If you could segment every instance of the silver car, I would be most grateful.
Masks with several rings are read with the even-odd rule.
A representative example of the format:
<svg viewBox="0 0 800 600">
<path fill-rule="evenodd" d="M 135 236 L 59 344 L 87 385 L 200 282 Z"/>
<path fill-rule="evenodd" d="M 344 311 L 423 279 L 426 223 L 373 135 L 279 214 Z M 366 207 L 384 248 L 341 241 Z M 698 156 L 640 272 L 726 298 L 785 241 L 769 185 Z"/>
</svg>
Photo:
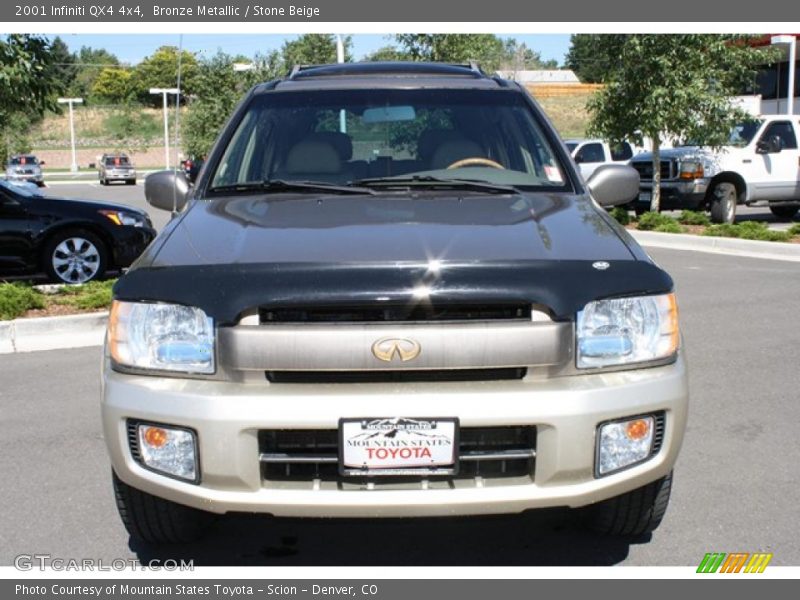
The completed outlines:
<svg viewBox="0 0 800 600">
<path fill-rule="evenodd" d="M 32 154 L 18 154 L 10 157 L 5 167 L 5 178 L 12 182 L 30 182 L 35 184 L 40 187 L 44 185 L 42 169 L 41 168 L 45 163 Z"/>
<path fill-rule="evenodd" d="M 105 154 L 100 158 L 98 169 L 100 184 L 107 185 L 114 181 L 123 181 L 129 185 L 135 185 L 136 181 L 136 171 L 128 156 L 124 154 Z"/>
</svg>

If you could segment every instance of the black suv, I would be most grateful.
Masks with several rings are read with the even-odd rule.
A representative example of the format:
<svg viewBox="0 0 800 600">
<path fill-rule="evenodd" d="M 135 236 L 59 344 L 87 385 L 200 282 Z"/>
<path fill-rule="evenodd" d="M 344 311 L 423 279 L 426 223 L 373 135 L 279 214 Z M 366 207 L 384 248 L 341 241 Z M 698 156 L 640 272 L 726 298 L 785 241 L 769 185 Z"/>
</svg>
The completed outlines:
<svg viewBox="0 0 800 600">
<path fill-rule="evenodd" d="M 590 525 L 606 533 L 635 534 L 655 529 L 664 514 L 686 420 L 688 396 L 672 281 L 600 205 L 625 204 L 638 194 L 639 175 L 627 165 L 603 165 L 585 184 L 555 131 L 524 88 L 464 65 L 364 63 L 303 68 L 251 90 L 219 137 L 193 187 L 181 173 L 161 172 L 147 177 L 144 191 L 152 206 L 181 211 L 115 287 L 105 361 L 102 412 L 120 514 L 131 535 L 156 543 L 191 539 L 201 533 L 211 514 L 242 510 L 283 516 L 384 517 L 512 513 L 549 505 L 582 508 Z"/>
</svg>

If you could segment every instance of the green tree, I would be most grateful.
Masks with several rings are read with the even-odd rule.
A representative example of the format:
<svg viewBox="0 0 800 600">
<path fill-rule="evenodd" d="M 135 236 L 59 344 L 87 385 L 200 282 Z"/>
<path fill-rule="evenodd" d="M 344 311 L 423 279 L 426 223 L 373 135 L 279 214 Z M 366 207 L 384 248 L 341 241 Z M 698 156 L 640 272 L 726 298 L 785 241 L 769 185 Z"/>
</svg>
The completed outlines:
<svg viewBox="0 0 800 600">
<path fill-rule="evenodd" d="M 583 83 L 604 83 L 608 77 L 610 72 L 615 68 L 622 47 L 629 36 L 618 34 L 579 34 L 571 36 L 571 45 L 565 59 L 565 66 L 573 71 Z"/>
<path fill-rule="evenodd" d="M 243 95 L 244 91 L 256 84 L 276 77 L 286 69 L 280 55 L 277 51 L 266 55 L 257 55 L 252 60 L 241 57 L 233 57 L 222 52 L 218 53 L 212 57 L 203 61 L 199 65 L 195 85 L 195 95 L 188 108 L 188 112 L 182 128 L 184 149 L 188 155 L 202 156 L 207 154 L 222 127 Z M 238 62 L 248 62 L 254 67 L 248 71 L 234 71 L 233 64 Z"/>
<path fill-rule="evenodd" d="M 498 69 L 505 57 L 505 49 L 503 41 L 497 36 L 492 34 L 397 34 L 394 38 L 411 60 L 458 63 L 466 63 L 470 61 L 477 61 L 485 71 L 491 71 Z"/>
<path fill-rule="evenodd" d="M 72 96 L 84 98 L 87 104 L 91 101 L 94 82 L 104 68 L 120 67 L 120 62 L 116 56 L 104 49 L 95 49 L 84 45 L 76 54 L 75 59 L 76 74 L 68 93 Z"/>
<path fill-rule="evenodd" d="M 662 136 L 677 140 L 691 139 L 716 148 L 725 143 L 732 125 L 746 116 L 735 105 L 732 98 L 747 80 L 751 80 L 758 65 L 771 60 L 772 52 L 751 47 L 742 36 L 697 34 L 687 35 L 662 35 L 631 35 L 623 42 L 615 66 L 608 71 L 607 84 L 588 104 L 592 116 L 590 132 L 617 142 L 627 139 L 641 143 L 644 135 L 652 140 L 653 166 L 653 187 L 651 210 L 658 211 L 660 207 L 660 149 Z"/>
<path fill-rule="evenodd" d="M 50 66 L 46 77 L 50 78 L 53 82 L 54 86 L 60 94 L 66 94 L 73 84 L 77 74 L 76 57 L 69 50 L 65 42 L 60 37 L 56 37 L 51 41 L 50 58 Z"/>
<path fill-rule="evenodd" d="M 337 62 L 337 43 L 336 36 L 331 34 L 304 34 L 295 39 L 284 43 L 281 52 L 283 60 L 288 68 L 297 65 L 312 65 L 332 63 Z M 343 40 L 345 59 L 348 62 L 352 61 L 352 40 L 351 36 L 345 36 Z"/>
<path fill-rule="evenodd" d="M 122 103 L 129 99 L 132 93 L 132 88 L 131 84 L 132 74 L 129 70 L 111 67 L 103 69 L 95 80 L 91 91 L 93 96 L 102 101 L 118 104 Z"/>
<path fill-rule="evenodd" d="M 364 57 L 363 61 L 367 62 L 386 61 L 403 61 L 411 59 L 407 53 L 392 45 L 387 45 L 378 49 Z"/>
<path fill-rule="evenodd" d="M 60 82 L 54 77 L 52 47 L 50 42 L 44 37 L 32 35 L 12 34 L 0 38 L 0 130 L 6 143 L 2 149 L 2 153 L 6 154 L 20 149 L 10 147 L 11 140 L 20 136 L 9 134 L 17 129 L 28 130 L 32 121 L 40 118 L 46 110 L 57 110 L 56 96 L 61 92 Z"/>
<path fill-rule="evenodd" d="M 163 98 L 159 95 L 153 95 L 149 93 L 150 88 L 175 88 L 178 84 L 179 66 L 180 62 L 180 86 L 183 102 L 188 97 L 195 93 L 195 86 L 198 70 L 198 61 L 192 53 L 184 50 L 179 54 L 178 48 L 173 46 L 162 46 L 136 66 L 131 77 L 131 85 L 134 93 L 142 103 L 154 106 L 160 106 Z"/>
<path fill-rule="evenodd" d="M 503 57 L 500 67 L 503 70 L 515 71 L 526 70 L 545 70 L 558 69 L 558 64 L 555 59 L 543 60 L 539 53 L 529 48 L 525 43 L 521 43 L 512 37 L 503 42 Z"/>
</svg>

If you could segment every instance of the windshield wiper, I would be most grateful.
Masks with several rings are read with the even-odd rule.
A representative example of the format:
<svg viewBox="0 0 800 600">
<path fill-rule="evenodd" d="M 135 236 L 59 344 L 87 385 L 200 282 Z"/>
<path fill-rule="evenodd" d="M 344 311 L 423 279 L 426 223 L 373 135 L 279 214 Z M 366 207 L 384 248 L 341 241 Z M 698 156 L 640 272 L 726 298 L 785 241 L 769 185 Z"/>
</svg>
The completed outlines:
<svg viewBox="0 0 800 600">
<path fill-rule="evenodd" d="M 371 178 L 356 180 L 354 184 L 363 186 L 386 187 L 400 186 L 405 187 L 418 187 L 441 188 L 466 189 L 491 193 L 519 193 L 519 190 L 512 186 L 491 183 L 478 180 L 466 179 L 455 179 L 441 178 L 428 175 L 420 176 Z"/>
<path fill-rule="evenodd" d="M 332 184 L 324 182 L 274 179 L 259 181 L 245 182 L 211 187 L 208 191 L 212 193 L 233 193 L 258 191 L 271 192 L 314 191 L 341 194 L 369 194 L 373 196 L 376 192 L 371 188 Z"/>
</svg>

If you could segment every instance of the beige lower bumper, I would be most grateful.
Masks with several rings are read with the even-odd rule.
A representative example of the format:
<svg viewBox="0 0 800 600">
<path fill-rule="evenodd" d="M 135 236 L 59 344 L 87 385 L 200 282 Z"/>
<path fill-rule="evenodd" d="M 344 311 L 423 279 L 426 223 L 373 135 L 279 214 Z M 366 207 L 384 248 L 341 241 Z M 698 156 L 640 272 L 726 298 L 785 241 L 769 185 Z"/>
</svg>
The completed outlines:
<svg viewBox="0 0 800 600">
<path fill-rule="evenodd" d="M 546 381 L 394 384 L 246 384 L 124 375 L 105 368 L 102 409 L 104 431 L 114 470 L 129 485 L 160 497 L 213 512 L 245 511 L 287 516 L 365 517 L 428 516 L 511 513 L 542 507 L 561 506 L 578 507 L 622 494 L 668 474 L 676 461 L 686 423 L 688 404 L 687 373 L 681 356 L 673 365 L 632 371 L 558 378 Z M 536 425 L 537 431 L 535 474 L 529 484 L 481 486 L 480 481 L 450 489 L 315 489 L 310 485 L 301 489 L 268 486 L 261 478 L 257 432 L 262 429 L 335 429 L 341 417 L 378 417 L 383 416 L 458 417 L 462 426 Z M 198 485 L 177 481 L 142 468 L 132 457 L 126 434 L 126 420 L 131 418 L 189 427 L 197 432 L 202 482 Z M 664 439 L 660 451 L 643 464 L 600 479 L 594 478 L 595 434 L 598 423 L 612 419 L 664 410 L 666 417 Z"/>
</svg>

